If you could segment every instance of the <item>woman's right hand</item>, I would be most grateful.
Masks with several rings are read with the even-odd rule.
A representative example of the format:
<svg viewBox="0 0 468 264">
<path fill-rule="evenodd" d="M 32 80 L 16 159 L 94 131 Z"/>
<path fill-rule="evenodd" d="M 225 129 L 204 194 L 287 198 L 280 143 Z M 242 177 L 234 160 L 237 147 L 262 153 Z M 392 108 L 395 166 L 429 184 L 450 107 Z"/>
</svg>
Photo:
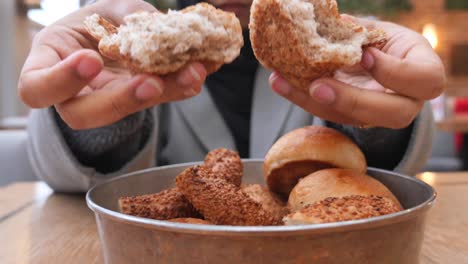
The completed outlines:
<svg viewBox="0 0 468 264">
<path fill-rule="evenodd" d="M 23 68 L 19 81 L 18 92 L 22 100 L 29 106 L 33 108 L 42 108 L 54 106 L 64 121 L 73 129 L 87 129 L 99 127 L 111 124 L 131 114 L 158 104 L 185 99 L 198 94 L 206 77 L 206 71 L 203 65 L 199 63 L 191 63 L 178 72 L 162 77 L 145 74 L 132 76 L 129 71 L 114 62 L 104 60 L 97 51 L 97 45 L 85 30 L 83 22 L 86 16 L 97 13 L 117 25 L 123 22 L 122 18 L 126 15 L 138 11 L 156 11 L 154 7 L 140 0 L 127 0 L 121 1 L 101 0 L 96 3 L 85 7 L 69 15 L 38 33 L 34 39 L 30 53 Z"/>
</svg>

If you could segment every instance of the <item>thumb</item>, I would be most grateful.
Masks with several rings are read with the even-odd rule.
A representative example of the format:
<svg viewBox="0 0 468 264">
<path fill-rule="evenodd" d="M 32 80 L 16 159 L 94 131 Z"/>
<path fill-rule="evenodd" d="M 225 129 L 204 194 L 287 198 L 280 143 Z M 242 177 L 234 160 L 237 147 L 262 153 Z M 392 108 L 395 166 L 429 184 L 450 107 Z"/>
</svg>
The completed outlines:
<svg viewBox="0 0 468 264">
<path fill-rule="evenodd" d="M 96 51 L 85 49 L 74 52 L 63 60 L 60 60 L 57 53 L 51 48 L 45 46 L 41 46 L 31 52 L 31 54 L 20 77 L 18 89 L 19 97 L 28 105 L 35 108 L 46 107 L 62 102 L 74 96 L 103 70 L 103 61 L 100 55 Z M 50 58 L 57 58 L 53 63 Z"/>
</svg>

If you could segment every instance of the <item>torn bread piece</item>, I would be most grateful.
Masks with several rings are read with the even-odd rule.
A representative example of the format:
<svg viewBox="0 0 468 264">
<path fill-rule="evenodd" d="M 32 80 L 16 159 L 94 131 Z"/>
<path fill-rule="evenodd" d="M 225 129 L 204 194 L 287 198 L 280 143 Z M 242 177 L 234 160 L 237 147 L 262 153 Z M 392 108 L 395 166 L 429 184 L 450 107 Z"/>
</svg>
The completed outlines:
<svg viewBox="0 0 468 264">
<path fill-rule="evenodd" d="M 277 71 L 295 87 L 299 89 L 307 89 L 313 80 L 322 77 L 332 76 L 336 70 L 345 66 L 351 66 L 360 63 L 364 46 L 382 46 L 386 41 L 386 33 L 380 30 L 369 30 L 346 19 L 341 18 L 335 0 L 254 0 L 251 8 L 250 27 L 250 37 L 255 55 L 260 62 L 269 69 Z"/>
<path fill-rule="evenodd" d="M 240 54 L 240 50 L 243 45 L 242 29 L 239 21 L 234 14 L 220 10 L 206 3 L 200 3 L 178 11 L 169 10 L 167 14 L 159 12 L 141 12 L 128 15 L 124 19 L 125 23 L 117 27 L 97 14 L 87 17 L 84 22 L 86 28 L 90 35 L 98 41 L 101 54 L 111 59 L 121 62 L 134 73 L 148 73 L 163 75 L 177 71 L 190 62 L 201 62 L 206 68 L 208 73 L 214 72 L 224 64 L 232 62 Z"/>
</svg>

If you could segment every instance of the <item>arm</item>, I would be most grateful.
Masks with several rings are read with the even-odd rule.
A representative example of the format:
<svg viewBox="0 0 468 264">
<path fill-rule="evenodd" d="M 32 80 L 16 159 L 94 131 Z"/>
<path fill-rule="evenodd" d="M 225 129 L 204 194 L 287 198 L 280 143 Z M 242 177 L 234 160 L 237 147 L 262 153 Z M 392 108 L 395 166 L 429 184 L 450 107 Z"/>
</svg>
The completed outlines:
<svg viewBox="0 0 468 264">
<path fill-rule="evenodd" d="M 428 101 L 438 96 L 444 91 L 446 79 L 443 63 L 426 40 L 416 32 L 392 23 L 354 18 L 356 22 L 370 28 L 380 28 L 388 34 L 388 42 L 380 49 L 366 47 L 360 64 L 337 71 L 333 78 L 321 78 L 313 81 L 307 89 L 296 89 L 276 72 L 269 78 L 273 90 L 313 115 L 336 124 L 347 124 L 333 126 L 346 133 L 358 143 L 366 155 L 369 165 L 394 170 L 408 174 L 414 174 L 420 170 L 430 154 L 433 126 L 432 116 Z M 374 127 L 366 130 L 354 128 L 364 125 Z"/>
<path fill-rule="evenodd" d="M 140 128 L 133 132 L 125 128 L 127 122 L 137 122 L 131 118 L 140 118 L 138 117 L 131 117 L 105 128 L 101 128 L 90 131 L 73 131 L 69 128 L 61 129 L 64 124 L 59 123 L 53 109 L 33 110 L 30 117 L 28 128 L 29 137 L 28 150 L 30 161 L 38 177 L 43 180 L 52 188 L 57 191 L 70 192 L 81 192 L 86 191 L 96 183 L 125 173 L 154 166 L 158 126 L 157 119 L 145 124 L 141 123 Z M 156 113 L 149 110 L 147 113 L 141 113 L 136 115 L 147 115 L 153 117 Z M 133 141 L 136 137 L 139 140 Z"/>
<path fill-rule="evenodd" d="M 68 147 L 79 162 L 85 166 L 92 167 L 101 173 L 111 173 L 120 169 L 140 151 L 148 142 L 149 135 L 153 133 L 153 123 L 154 125 L 153 115 L 151 110 L 141 111 L 128 116 L 121 120 L 108 126 L 98 128 L 83 130 L 73 130 L 63 121 L 53 107 L 48 111 L 52 112 L 54 120 L 58 127 L 59 131 Z"/>
<path fill-rule="evenodd" d="M 28 129 L 30 137 L 29 154 L 32 164 L 38 176 L 45 181 L 53 188 L 60 191 L 85 191 L 96 182 L 119 174 L 153 165 L 156 140 L 157 122 L 152 123 L 150 113 L 145 110 L 164 103 L 186 99 L 198 94 L 206 76 L 206 70 L 201 63 L 190 63 L 177 72 L 162 76 L 146 74 L 132 74 L 122 65 L 103 60 L 98 51 L 95 41 L 89 37 L 83 23 L 85 17 L 97 13 L 118 24 L 123 22 L 122 18 L 126 15 L 138 11 L 156 11 L 154 7 L 140 0 L 122 1 L 100 0 L 69 15 L 52 25 L 45 28 L 35 36 L 31 49 L 20 76 L 18 92 L 22 100 L 30 107 L 39 109 L 32 112 Z"/>
</svg>

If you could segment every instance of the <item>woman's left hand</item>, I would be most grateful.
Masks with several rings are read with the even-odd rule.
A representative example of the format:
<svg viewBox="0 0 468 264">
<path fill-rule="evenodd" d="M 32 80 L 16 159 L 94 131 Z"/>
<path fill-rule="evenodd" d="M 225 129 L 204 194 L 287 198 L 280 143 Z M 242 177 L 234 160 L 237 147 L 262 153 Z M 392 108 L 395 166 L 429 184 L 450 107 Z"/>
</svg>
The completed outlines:
<svg viewBox="0 0 468 264">
<path fill-rule="evenodd" d="M 368 48 L 364 51 L 361 64 L 348 69 L 343 69 L 337 72 L 333 78 L 323 78 L 315 80 L 310 86 L 307 93 L 300 89 L 295 89 L 283 78 L 277 73 L 273 73 L 270 77 L 270 83 L 274 91 L 310 113 L 323 119 L 338 123 L 359 126 L 376 126 L 396 129 L 405 128 L 413 121 L 420 111 L 425 101 L 437 97 L 444 91 L 446 79 L 443 63 L 423 36 L 409 29 L 392 23 L 368 20 L 349 17 L 357 23 L 369 28 L 376 28 L 384 30 L 388 36 L 388 41 L 382 49 Z"/>
</svg>

